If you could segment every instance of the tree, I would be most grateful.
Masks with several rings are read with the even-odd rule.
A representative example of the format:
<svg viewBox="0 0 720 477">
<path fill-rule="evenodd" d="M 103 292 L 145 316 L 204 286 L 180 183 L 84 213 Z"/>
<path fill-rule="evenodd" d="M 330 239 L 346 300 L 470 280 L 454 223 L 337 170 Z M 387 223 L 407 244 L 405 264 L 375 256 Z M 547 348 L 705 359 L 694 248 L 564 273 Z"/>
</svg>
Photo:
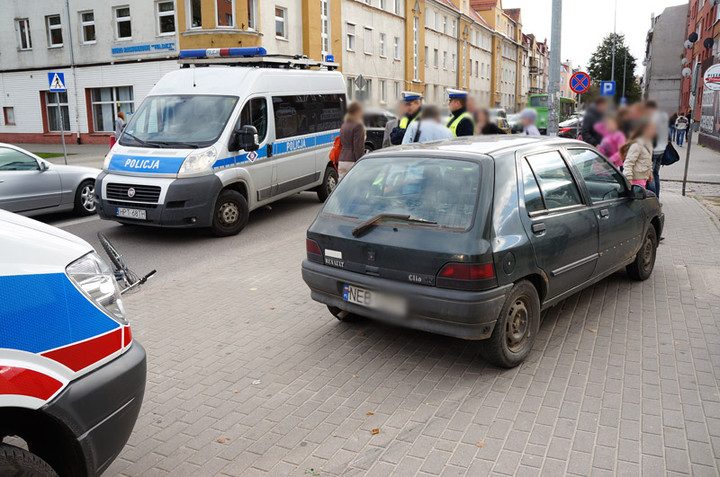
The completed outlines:
<svg viewBox="0 0 720 477">
<path fill-rule="evenodd" d="M 615 102 L 618 103 L 623 94 L 622 88 L 623 84 L 624 62 L 626 56 L 627 60 L 625 70 L 625 93 L 628 103 L 639 101 L 642 93 L 639 85 L 635 79 L 636 58 L 630 53 L 625 41 L 625 36 L 617 33 L 616 38 L 614 77 L 616 84 Z M 595 51 L 590 60 L 588 71 L 595 85 L 602 81 L 610 81 L 611 77 L 612 67 L 613 34 L 611 33 L 604 38 Z M 583 95 L 583 102 L 590 103 L 599 92 L 594 88 Z"/>
</svg>

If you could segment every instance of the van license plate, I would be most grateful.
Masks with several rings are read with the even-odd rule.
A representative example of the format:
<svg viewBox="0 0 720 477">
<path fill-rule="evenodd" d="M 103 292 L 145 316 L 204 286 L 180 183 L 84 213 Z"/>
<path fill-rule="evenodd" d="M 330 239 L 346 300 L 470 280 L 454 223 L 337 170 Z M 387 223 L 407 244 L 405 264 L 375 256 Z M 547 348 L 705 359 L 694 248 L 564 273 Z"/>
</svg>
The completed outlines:
<svg viewBox="0 0 720 477">
<path fill-rule="evenodd" d="M 116 210 L 116 216 L 118 217 L 135 219 L 142 220 L 147 220 L 147 215 L 146 217 L 147 212 L 146 210 L 129 208 L 118 207 Z"/>
<path fill-rule="evenodd" d="M 397 315 L 405 316 L 407 309 L 407 302 L 401 297 L 386 294 L 350 285 L 344 285 L 343 292 L 343 300 L 351 303 Z"/>
</svg>

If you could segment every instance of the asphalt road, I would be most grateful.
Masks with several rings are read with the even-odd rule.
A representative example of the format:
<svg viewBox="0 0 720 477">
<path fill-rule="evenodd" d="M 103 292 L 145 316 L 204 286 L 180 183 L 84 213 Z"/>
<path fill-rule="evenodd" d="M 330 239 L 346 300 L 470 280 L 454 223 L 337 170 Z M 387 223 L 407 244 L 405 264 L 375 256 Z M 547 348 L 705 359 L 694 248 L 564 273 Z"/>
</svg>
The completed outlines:
<svg viewBox="0 0 720 477">
<path fill-rule="evenodd" d="M 223 261 L 223 257 L 230 257 L 237 248 L 251 248 L 256 247 L 266 253 L 268 242 L 290 230 L 304 229 L 311 223 L 321 206 L 315 192 L 303 192 L 252 212 L 248 226 L 237 236 L 220 238 L 214 236 L 206 229 L 172 229 L 124 225 L 112 221 L 102 220 L 95 216 L 80 218 L 67 214 L 42 215 L 36 219 L 72 233 L 88 241 L 100 254 L 105 255 L 96 236 L 102 231 L 122 254 L 129 267 L 140 276 L 155 268 L 158 272 L 152 280 L 158 284 L 194 273 L 200 276 L 209 273 Z"/>
</svg>

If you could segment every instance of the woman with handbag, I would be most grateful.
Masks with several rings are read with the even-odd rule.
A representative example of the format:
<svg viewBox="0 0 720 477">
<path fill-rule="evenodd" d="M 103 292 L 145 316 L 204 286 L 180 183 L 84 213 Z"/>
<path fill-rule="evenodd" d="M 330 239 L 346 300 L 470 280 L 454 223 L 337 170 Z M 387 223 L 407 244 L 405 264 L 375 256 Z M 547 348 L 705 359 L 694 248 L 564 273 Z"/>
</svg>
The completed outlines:
<svg viewBox="0 0 720 477">
<path fill-rule="evenodd" d="M 341 149 L 338 159 L 338 170 L 339 180 L 340 182 L 347 173 L 364 154 L 365 150 L 365 141 L 366 133 L 364 125 L 364 112 L 360 103 L 356 101 L 352 101 L 348 106 L 344 122 L 341 127 L 339 133 Z"/>
</svg>

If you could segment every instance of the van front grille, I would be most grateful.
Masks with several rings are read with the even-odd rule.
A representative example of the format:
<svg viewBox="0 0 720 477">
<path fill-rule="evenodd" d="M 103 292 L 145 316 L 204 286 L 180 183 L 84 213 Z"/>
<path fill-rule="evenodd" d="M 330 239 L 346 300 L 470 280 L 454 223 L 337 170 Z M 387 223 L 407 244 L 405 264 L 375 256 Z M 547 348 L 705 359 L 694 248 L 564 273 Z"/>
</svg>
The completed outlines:
<svg viewBox="0 0 720 477">
<path fill-rule="evenodd" d="M 138 185 L 115 183 L 107 183 L 106 190 L 107 198 L 112 199 L 133 202 L 137 202 L 158 203 L 161 191 L 161 187 L 148 185 Z"/>
</svg>

